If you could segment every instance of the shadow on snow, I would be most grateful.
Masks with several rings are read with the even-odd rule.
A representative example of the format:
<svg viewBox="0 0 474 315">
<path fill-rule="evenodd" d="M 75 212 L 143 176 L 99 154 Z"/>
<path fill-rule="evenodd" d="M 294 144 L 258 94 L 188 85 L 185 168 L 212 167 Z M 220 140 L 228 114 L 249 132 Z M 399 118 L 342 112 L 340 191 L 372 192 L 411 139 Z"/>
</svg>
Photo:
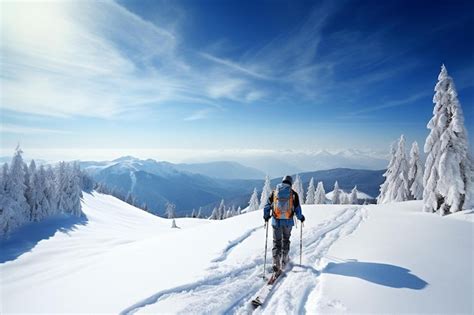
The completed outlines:
<svg viewBox="0 0 474 315">
<path fill-rule="evenodd" d="M 428 284 L 427 282 L 415 275 L 408 269 L 393 265 L 388 264 L 367 262 L 351 261 L 338 263 L 330 262 L 323 271 L 323 273 L 340 275 L 359 278 L 376 284 L 394 288 L 405 288 L 417 290 L 423 290 Z"/>
<path fill-rule="evenodd" d="M 16 260 L 20 256 L 27 252 L 31 251 L 40 241 L 48 239 L 53 236 L 57 232 L 68 233 L 75 230 L 78 225 L 86 225 L 88 221 L 86 217 L 78 217 L 66 215 L 60 215 L 48 218 L 42 221 L 26 224 L 13 232 L 6 238 L 0 238 L 0 263 Z"/>
</svg>

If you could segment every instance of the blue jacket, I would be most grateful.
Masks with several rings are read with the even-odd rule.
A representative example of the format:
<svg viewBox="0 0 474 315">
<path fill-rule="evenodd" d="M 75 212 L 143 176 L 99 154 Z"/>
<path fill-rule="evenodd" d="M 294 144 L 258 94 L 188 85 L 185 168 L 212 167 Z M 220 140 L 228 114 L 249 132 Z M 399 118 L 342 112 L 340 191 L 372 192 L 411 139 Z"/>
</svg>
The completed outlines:
<svg viewBox="0 0 474 315">
<path fill-rule="evenodd" d="M 285 226 L 294 226 L 294 221 L 293 217 L 288 219 L 276 219 L 274 216 L 272 219 L 272 226 L 276 227 Z M 302 218 L 302 212 L 299 200 L 298 194 L 292 189 L 294 198 L 293 202 L 294 212 L 299 220 L 303 219 Z M 273 208 L 274 190 L 270 196 L 263 210 L 264 212 L 264 218 L 270 216 L 271 213 L 273 217 Z M 291 188 L 289 184 L 283 183 L 279 183 L 276 188 L 277 190 L 281 189 L 285 189 Z"/>
</svg>

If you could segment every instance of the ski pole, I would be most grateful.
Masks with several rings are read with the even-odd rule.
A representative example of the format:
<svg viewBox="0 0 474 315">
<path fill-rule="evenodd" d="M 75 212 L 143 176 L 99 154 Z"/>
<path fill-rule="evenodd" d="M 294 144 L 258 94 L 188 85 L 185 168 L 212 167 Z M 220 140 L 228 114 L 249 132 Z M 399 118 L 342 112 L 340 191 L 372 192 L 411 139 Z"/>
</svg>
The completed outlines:
<svg viewBox="0 0 474 315">
<path fill-rule="evenodd" d="M 300 227 L 300 267 L 302 264 L 302 234 L 303 226 L 303 222 L 301 222 Z"/>
<path fill-rule="evenodd" d="M 267 249 L 268 233 L 268 221 L 266 221 L 265 224 L 266 231 L 265 246 L 264 262 L 263 279 L 265 279 L 266 264 L 267 256 Z"/>
</svg>

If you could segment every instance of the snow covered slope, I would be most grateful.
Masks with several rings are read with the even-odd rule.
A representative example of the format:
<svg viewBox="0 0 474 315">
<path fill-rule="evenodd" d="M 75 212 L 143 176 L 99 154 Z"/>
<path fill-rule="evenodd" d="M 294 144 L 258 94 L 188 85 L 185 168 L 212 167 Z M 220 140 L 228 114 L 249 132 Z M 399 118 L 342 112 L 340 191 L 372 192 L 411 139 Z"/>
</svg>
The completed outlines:
<svg viewBox="0 0 474 315">
<path fill-rule="evenodd" d="M 457 214 L 452 218 L 419 212 L 423 203 L 416 201 L 367 206 L 368 218 L 357 232 L 347 238 L 336 243 L 328 252 L 321 265 L 324 266 L 320 279 L 320 288 L 308 298 L 318 300 L 307 310 L 319 313 L 406 313 L 473 314 L 474 280 L 473 266 L 474 224 L 466 220 L 472 220 L 473 214 L 464 211 L 464 218 Z"/>
<path fill-rule="evenodd" d="M 172 229 L 170 220 L 157 218 L 109 196 L 94 193 L 84 195 L 83 210 L 88 220 L 72 222 L 60 218 L 27 227 L 3 243 L 0 258 L 2 314 L 21 313 L 231 313 L 244 314 L 249 312 L 249 299 L 262 285 L 264 233 L 262 214 L 258 211 L 220 221 L 193 219 L 176 219 L 179 229 Z M 473 223 L 468 221 L 473 214 L 467 211 L 453 219 L 418 212 L 421 206 L 419 201 L 380 206 L 315 205 L 302 207 L 307 220 L 303 230 L 303 265 L 299 266 L 299 228 L 293 232 L 291 255 L 293 262 L 292 268 L 280 282 L 267 303 L 255 313 L 322 313 L 405 312 L 472 313 L 473 279 L 472 264 Z M 51 227 L 64 226 L 53 234 Z"/>
</svg>

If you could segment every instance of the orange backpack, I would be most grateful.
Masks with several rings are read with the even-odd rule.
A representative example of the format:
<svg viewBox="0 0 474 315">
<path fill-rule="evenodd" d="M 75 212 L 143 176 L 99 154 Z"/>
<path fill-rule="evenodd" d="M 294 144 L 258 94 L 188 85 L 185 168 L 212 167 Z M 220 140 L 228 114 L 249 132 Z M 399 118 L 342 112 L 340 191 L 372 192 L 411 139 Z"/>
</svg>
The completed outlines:
<svg viewBox="0 0 474 315">
<path fill-rule="evenodd" d="M 280 191 L 276 189 L 273 194 L 273 215 L 275 219 L 288 219 L 292 218 L 294 214 L 293 203 L 293 199 L 294 199 L 292 191 L 290 187 L 289 196 L 287 191 Z"/>
</svg>

